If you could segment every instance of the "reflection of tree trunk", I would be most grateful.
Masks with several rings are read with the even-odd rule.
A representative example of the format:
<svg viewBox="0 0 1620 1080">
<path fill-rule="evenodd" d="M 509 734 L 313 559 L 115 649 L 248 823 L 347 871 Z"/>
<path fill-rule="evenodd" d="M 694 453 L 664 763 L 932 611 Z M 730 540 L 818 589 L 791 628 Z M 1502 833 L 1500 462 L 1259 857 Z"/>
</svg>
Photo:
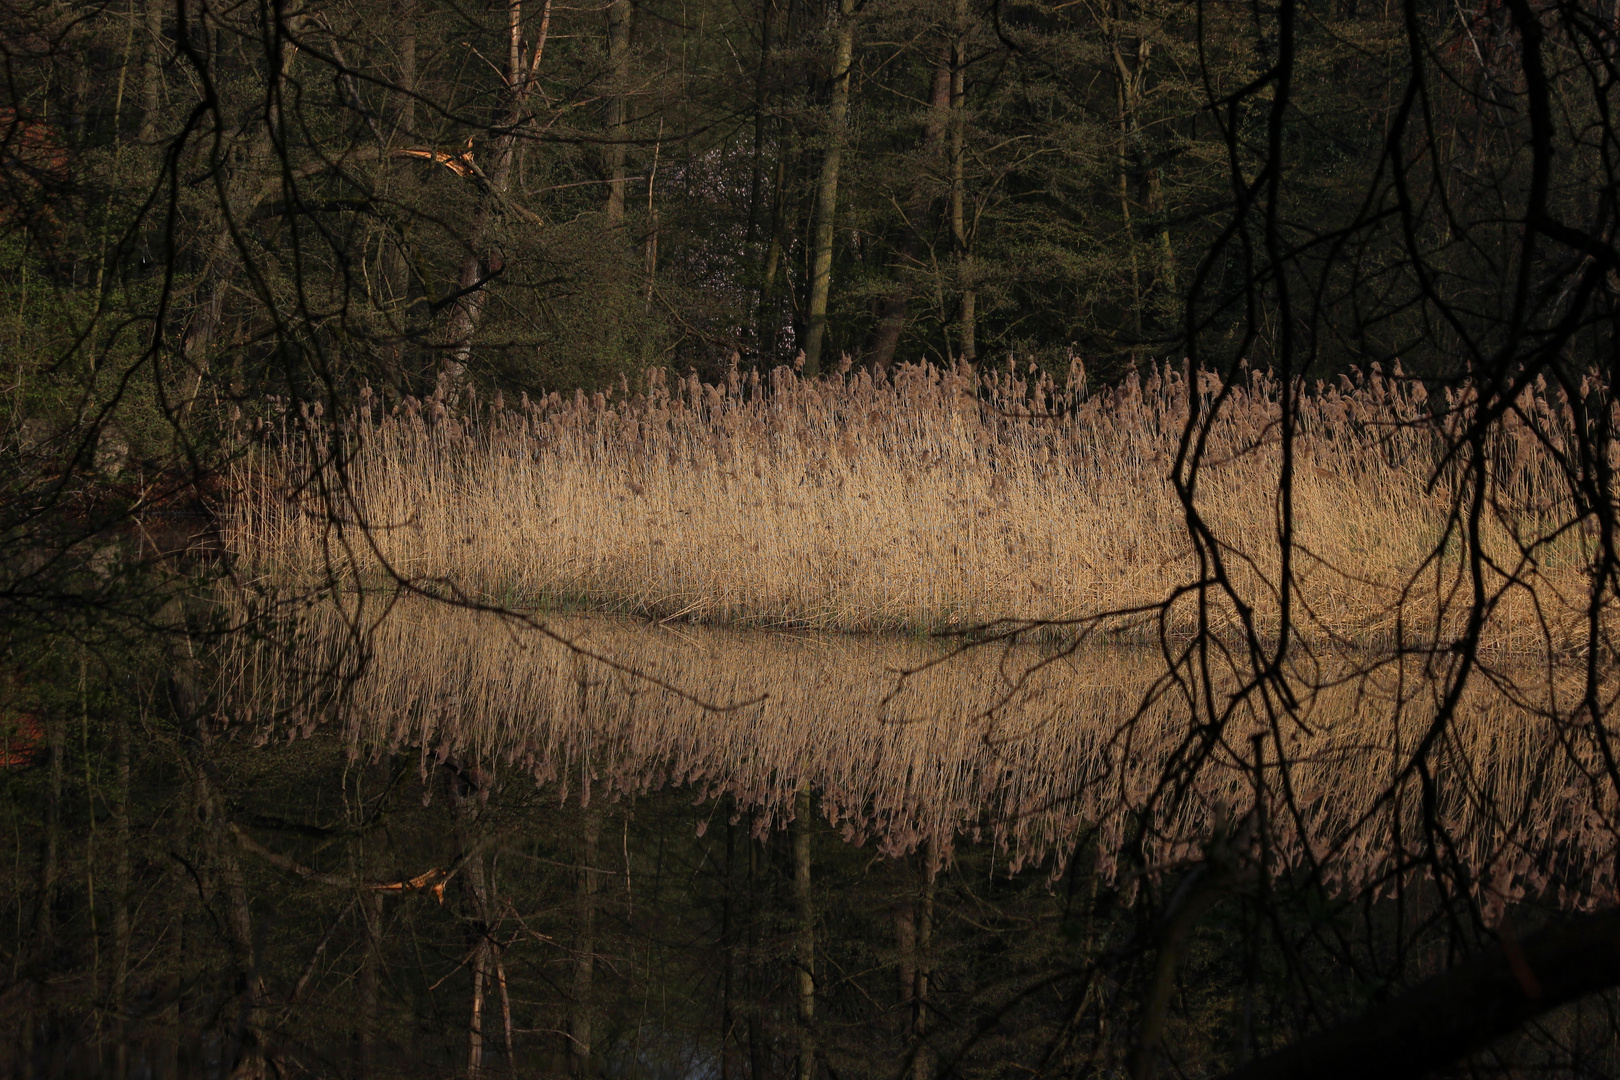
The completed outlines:
<svg viewBox="0 0 1620 1080">
<path fill-rule="evenodd" d="M 748 842 L 749 852 L 748 880 L 749 918 L 747 937 L 748 958 L 746 968 L 747 993 L 749 1006 L 747 1023 L 750 1059 L 750 1080 L 769 1080 L 769 1058 L 761 1016 L 760 992 L 757 978 L 758 964 L 761 873 L 763 858 L 763 841 L 750 838 Z"/>
<path fill-rule="evenodd" d="M 376 890 L 361 892 L 359 899 L 359 910 L 364 926 L 365 940 L 360 979 L 359 1051 L 361 1075 L 368 1078 L 376 1074 L 376 1041 L 379 1024 L 379 1009 L 381 946 L 380 938 L 383 909 L 383 892 Z"/>
<path fill-rule="evenodd" d="M 855 0 L 840 0 L 831 67 L 831 91 L 826 132 L 827 144 L 824 152 L 816 194 L 816 214 L 812 245 L 804 372 L 807 377 L 820 374 L 826 329 L 841 156 L 846 138 L 853 54 Z"/>
<path fill-rule="evenodd" d="M 733 1080 L 737 1075 L 735 1059 L 736 1055 L 734 1001 L 735 951 L 733 937 L 733 868 L 735 856 L 735 827 L 730 821 L 730 807 L 726 807 L 728 814 L 725 837 L 725 857 L 723 867 L 721 926 L 722 993 L 721 1030 L 721 1080 Z"/>
<path fill-rule="evenodd" d="M 499 951 L 493 951 L 493 963 L 501 1000 L 505 1051 L 510 1075 L 516 1079 L 518 1074 L 516 1065 L 510 1000 L 505 970 Z"/>
<path fill-rule="evenodd" d="M 378 1034 L 381 955 L 381 929 L 384 894 L 379 890 L 364 890 L 356 897 L 364 938 L 358 989 L 359 993 L 357 1025 L 359 1068 L 361 1076 L 371 1077 L 376 1071 L 376 1038 Z M 379 782 L 377 786 L 385 791 L 390 768 L 386 755 L 378 765 L 360 769 L 349 825 L 358 833 L 351 843 L 351 873 L 356 881 L 377 880 L 384 877 L 369 839 L 361 832 L 367 819 L 365 778 L 374 775 Z"/>
<path fill-rule="evenodd" d="M 468 1037 L 467 1080 L 477 1080 L 483 1069 L 485 995 L 490 973 L 490 933 L 494 915 L 484 854 L 478 847 L 477 834 L 479 788 L 462 773 L 452 773 L 446 777 L 450 796 L 454 806 L 458 848 L 475 852 L 466 863 L 462 876 L 471 902 L 471 924 L 474 936 L 471 961 L 472 989 Z"/>
<path fill-rule="evenodd" d="M 977 357 L 976 326 L 976 292 L 966 211 L 965 184 L 965 75 L 968 16 L 967 0 L 955 0 L 955 35 L 952 42 L 951 76 L 950 171 L 950 218 L 960 295 L 959 326 L 959 349 L 963 360 L 972 361 Z"/>
<path fill-rule="evenodd" d="M 130 929 L 130 845 L 132 841 L 129 811 L 131 765 L 129 724 L 126 716 L 120 713 L 115 723 L 116 753 L 116 790 L 113 811 L 114 844 L 115 848 L 113 894 L 114 967 L 112 990 L 112 1005 L 116 1017 L 114 1071 L 114 1080 L 124 1080 L 128 1073 L 127 989 Z"/>
<path fill-rule="evenodd" d="M 898 978 L 898 994 L 902 1018 L 902 1033 L 908 1046 L 921 1041 L 926 1036 L 934 907 L 935 871 L 935 847 L 928 841 L 920 854 L 923 877 L 920 890 L 909 893 L 895 911 L 895 919 Z M 910 1075 L 914 1080 L 928 1080 L 932 1073 L 931 1059 L 925 1047 L 919 1046 L 912 1060 Z"/>
<path fill-rule="evenodd" d="M 800 788 L 796 798 L 793 828 L 794 888 L 797 921 L 795 958 L 797 973 L 798 1080 L 812 1080 L 815 1060 L 814 1021 L 815 988 L 814 975 L 815 944 L 811 887 L 811 799 L 808 785 Z"/>
<path fill-rule="evenodd" d="M 197 806 L 204 823 L 206 842 L 224 904 L 227 933 L 236 964 L 242 1021 L 231 1076 L 234 1080 L 257 1080 L 267 1074 L 264 1052 L 264 988 L 257 961 L 251 906 L 234 836 L 228 832 L 224 801 L 214 787 L 209 735 L 203 712 L 189 687 L 182 685 L 175 696 L 194 736 L 193 776 Z M 188 681 L 183 674 L 175 682 L 183 684 Z"/>
<path fill-rule="evenodd" d="M 922 860 L 923 884 L 918 905 L 916 937 L 916 967 L 912 1030 L 913 1037 L 920 1040 L 926 1037 L 928 1026 L 928 1012 L 930 981 L 932 965 L 932 932 L 933 928 L 937 853 L 932 840 L 926 842 L 921 853 Z M 919 1048 L 915 1058 L 912 1073 L 914 1080 L 929 1080 L 933 1071 L 931 1057 L 925 1044 Z"/>
<path fill-rule="evenodd" d="M 598 807 L 585 807 L 582 812 L 579 864 L 575 902 L 575 932 L 572 1006 L 569 1015 L 570 1050 L 576 1075 L 585 1076 L 590 1074 L 593 1032 L 592 1028 L 594 957 L 596 949 L 595 926 L 598 884 L 595 871 L 602 818 Z"/>
<path fill-rule="evenodd" d="M 923 253 L 923 220 L 931 214 L 927 198 L 920 192 L 912 200 L 907 212 L 909 218 L 897 268 L 899 278 L 889 293 L 880 300 L 877 323 L 865 349 L 867 360 L 885 371 L 892 365 L 897 347 L 907 321 L 907 312 L 912 288 L 907 276 L 920 261 Z M 943 138 L 951 106 L 952 66 L 948 59 L 936 66 L 921 149 L 926 157 L 937 150 Z"/>
<path fill-rule="evenodd" d="M 49 716 L 46 721 L 49 751 L 48 784 L 46 793 L 44 846 L 41 861 L 37 907 L 35 912 L 33 948 L 43 957 L 54 949 L 55 929 L 55 903 L 60 872 L 61 810 L 65 755 L 66 725 L 61 716 Z M 35 1030 L 42 1018 L 37 1007 L 38 993 L 30 986 L 26 998 L 30 1006 L 23 1010 L 21 1041 L 25 1075 L 31 1077 L 33 1073 L 34 1042 Z"/>
<path fill-rule="evenodd" d="M 908 887 L 907 894 L 894 911 L 897 963 L 897 993 L 900 1009 L 902 1041 L 909 1044 L 913 1034 L 913 1018 L 917 968 L 916 939 L 916 909 Z"/>
<path fill-rule="evenodd" d="M 42 952 L 48 950 L 55 936 L 54 914 L 59 875 L 62 791 L 65 763 L 66 725 L 62 717 L 53 715 L 47 718 L 49 753 L 49 779 L 46 796 L 44 849 L 41 870 L 39 900 L 35 923 L 37 943 Z"/>
<path fill-rule="evenodd" d="M 166 939 L 167 952 L 163 988 L 166 1000 L 160 1015 L 161 1042 L 156 1055 L 155 1076 L 178 1076 L 180 1072 L 179 1060 L 182 1041 L 181 1028 L 182 1011 L 181 1004 L 183 989 L 187 984 L 185 969 L 186 945 L 184 926 L 192 894 L 191 884 L 177 873 L 173 879 L 178 893 Z"/>
<path fill-rule="evenodd" d="M 614 85 L 613 96 L 610 103 L 608 124 L 611 141 L 609 148 L 609 191 L 606 212 L 610 225 L 622 225 L 625 209 L 626 152 L 624 127 L 627 121 L 627 94 L 629 79 L 629 50 L 631 26 L 631 0 L 611 0 L 608 9 L 608 60 Z"/>
<path fill-rule="evenodd" d="M 472 965 L 472 1001 L 469 1033 L 468 1080 L 477 1080 L 482 1071 L 483 1047 L 483 1014 L 486 977 L 486 960 L 488 949 L 487 937 L 481 936 L 474 946 Z"/>
</svg>

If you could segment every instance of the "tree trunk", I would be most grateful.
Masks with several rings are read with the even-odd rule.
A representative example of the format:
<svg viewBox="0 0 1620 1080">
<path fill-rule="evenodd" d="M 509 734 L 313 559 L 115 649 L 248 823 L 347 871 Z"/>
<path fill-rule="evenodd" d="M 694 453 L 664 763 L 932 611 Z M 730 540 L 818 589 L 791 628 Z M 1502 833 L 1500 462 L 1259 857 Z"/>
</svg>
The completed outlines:
<svg viewBox="0 0 1620 1080">
<path fill-rule="evenodd" d="M 766 109 L 768 93 L 768 77 L 773 57 L 776 1 L 772 0 L 761 0 L 760 15 L 760 29 L 761 37 L 759 59 L 754 82 L 754 137 L 750 181 L 749 215 L 745 242 L 752 246 L 758 239 L 764 182 L 764 156 L 766 136 Z"/>
<path fill-rule="evenodd" d="M 815 992 L 814 969 L 815 946 L 811 882 L 811 796 L 806 785 L 800 788 L 796 798 L 793 827 L 794 887 L 797 920 L 795 958 L 797 973 L 797 1025 L 798 1047 L 797 1080 L 812 1080 L 815 1061 L 814 1018 Z"/>
<path fill-rule="evenodd" d="M 483 194 L 471 220 L 469 253 L 463 259 L 458 278 L 458 299 L 452 307 L 447 333 L 449 352 L 440 372 L 446 399 L 451 406 L 457 403 L 488 294 L 488 282 L 504 269 L 491 241 L 496 232 L 493 227 L 508 202 L 507 197 L 518 132 L 525 119 L 524 108 L 535 79 L 549 34 L 551 0 L 545 0 L 533 52 L 525 65 L 522 52 L 521 0 L 508 0 L 509 30 L 507 69 L 504 75 L 506 108 L 502 123 L 505 132 L 493 139 L 491 164 L 482 179 Z"/>
<path fill-rule="evenodd" d="M 955 0 L 955 34 L 952 44 L 951 73 L 950 176 L 950 217 L 960 299 L 958 326 L 960 358 L 970 362 L 977 357 L 976 303 L 977 294 L 973 279 L 974 271 L 971 255 L 971 239 L 966 214 L 965 181 L 965 75 L 968 21 L 968 0 Z"/>
<path fill-rule="evenodd" d="M 777 296 L 777 280 L 785 247 L 786 218 L 785 191 L 789 150 L 788 146 L 779 146 L 775 172 L 770 223 L 770 236 L 759 295 L 757 316 L 760 360 L 768 365 L 775 359 L 778 345 L 779 313 L 774 302 Z"/>
<path fill-rule="evenodd" d="M 399 65 L 398 80 L 399 88 L 402 92 L 399 96 L 395 117 L 398 130 L 407 139 L 411 138 L 416 125 L 417 41 L 417 12 L 418 0 L 396 0 L 395 18 L 399 33 L 398 42 Z"/>
<path fill-rule="evenodd" d="M 162 74 L 161 65 L 165 50 L 162 37 L 163 21 L 163 0 L 144 0 L 144 46 L 142 57 L 141 121 L 138 128 L 138 139 L 142 146 L 153 146 L 156 141 L 158 115 L 161 105 Z"/>
<path fill-rule="evenodd" d="M 804 373 L 808 378 L 820 374 L 825 337 L 836 219 L 839 171 L 847 132 L 855 27 L 855 0 L 840 0 L 838 18 L 834 31 L 834 45 L 831 69 L 831 90 L 826 134 L 827 140 L 818 181 L 811 258 Z"/>
<path fill-rule="evenodd" d="M 606 212 L 610 226 L 622 226 L 625 210 L 626 159 L 625 128 L 628 118 L 627 92 L 629 80 L 630 42 L 632 10 L 630 0 L 610 0 L 608 11 L 608 60 L 614 87 L 609 109 L 609 190 Z"/>
<path fill-rule="evenodd" d="M 879 303 L 878 321 L 864 351 L 868 361 L 886 372 L 891 366 L 906 323 L 912 287 L 906 276 L 922 259 L 924 241 L 921 232 L 923 220 L 930 215 L 929 203 L 923 192 L 919 191 L 912 199 L 908 211 L 909 220 L 896 271 L 899 276 L 894 287 Z M 921 148 L 925 158 L 937 150 L 943 139 L 951 108 L 953 77 L 953 67 L 949 56 L 936 66 Z"/>
<path fill-rule="evenodd" d="M 226 272 L 237 239 L 236 224 L 246 221 L 270 191 L 261 178 L 276 145 L 276 131 L 281 122 L 277 94 L 269 93 L 266 98 L 272 103 L 267 109 L 263 125 L 251 139 L 243 162 L 219 189 L 224 219 L 209 258 L 204 297 L 193 312 L 182 339 L 182 353 L 192 385 L 179 396 L 178 408 L 182 416 L 188 414 L 202 387 L 209 364 L 209 350 L 222 322 L 225 296 L 231 287 L 231 275 Z M 280 54 L 281 65 L 276 77 L 283 84 L 290 75 L 298 50 L 287 46 Z M 301 34 L 314 26 L 313 17 L 306 15 L 287 15 L 288 23 Z M 219 154 L 218 163 L 228 160 L 228 151 Z"/>
<path fill-rule="evenodd" d="M 1112 46 L 1119 114 L 1120 148 L 1118 157 L 1121 206 L 1131 251 L 1130 264 L 1136 310 L 1135 329 L 1141 334 L 1144 323 L 1144 290 L 1130 219 L 1130 173 L 1134 171 L 1142 178 L 1146 208 L 1157 254 L 1157 266 L 1151 289 L 1172 299 L 1177 289 L 1176 265 L 1164 198 L 1162 168 L 1149 161 L 1143 133 L 1142 102 L 1145 92 L 1152 44 L 1138 34 L 1128 46 L 1117 35 Z"/>
</svg>

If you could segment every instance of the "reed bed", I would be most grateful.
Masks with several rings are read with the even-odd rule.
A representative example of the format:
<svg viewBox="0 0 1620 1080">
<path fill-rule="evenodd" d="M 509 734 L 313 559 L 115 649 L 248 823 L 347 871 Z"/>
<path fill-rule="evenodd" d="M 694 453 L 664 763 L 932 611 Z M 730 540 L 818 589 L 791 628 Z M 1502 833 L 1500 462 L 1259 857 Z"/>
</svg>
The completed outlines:
<svg viewBox="0 0 1620 1080">
<path fill-rule="evenodd" d="M 386 413 L 370 397 L 339 423 L 305 411 L 244 460 L 227 521 L 228 542 L 250 575 L 282 587 L 385 586 L 396 575 L 485 601 L 530 608 L 578 608 L 708 623 L 846 631 L 933 631 L 1011 619 L 1066 621 L 1165 604 L 1174 590 L 1204 575 L 1170 477 L 1190 398 L 1186 374 L 1168 368 L 1090 398 L 1043 377 L 921 366 L 879 380 L 859 371 L 811 382 L 782 367 L 764 379 L 734 371 L 718 386 L 651 373 L 645 391 L 489 403 L 452 417 L 441 400 L 405 401 Z M 1294 628 L 1307 638 L 1344 645 L 1440 644 L 1460 631 L 1473 587 L 1464 572 L 1465 541 L 1446 532 L 1463 492 L 1442 464 L 1449 437 L 1473 405 L 1466 393 L 1434 403 L 1420 382 L 1378 372 L 1300 389 L 1298 459 L 1294 473 Z M 1568 405 L 1532 387 L 1490 453 L 1488 507 L 1480 543 L 1503 573 L 1487 572 L 1486 589 L 1501 594 L 1484 631 L 1487 648 L 1540 653 L 1582 640 L 1591 538 L 1579 529 L 1549 447 L 1558 448 L 1571 430 Z M 1207 434 L 1197 505 L 1220 541 L 1230 580 L 1264 630 L 1279 623 L 1279 384 L 1256 371 L 1226 400 Z M 1114 620 L 1112 630 L 1128 638 L 1192 632 L 1200 624 L 1193 592 L 1152 618 Z M 1207 613 L 1216 632 L 1232 628 L 1236 609 L 1217 594 Z M 1197 375 L 1199 400 L 1209 402 L 1217 381 Z"/>
<path fill-rule="evenodd" d="M 1392 889 L 1395 863 L 1411 865 L 1424 836 L 1417 779 L 1392 780 L 1434 713 L 1431 684 L 1396 665 L 1338 684 L 1322 669 L 1298 684 L 1331 687 L 1304 694 L 1303 724 L 1275 735 L 1259 716 L 1239 714 L 1184 799 L 1171 802 L 1157 785 L 1188 734 L 1186 704 L 1173 693 L 1155 693 L 1164 663 L 1151 649 L 1090 649 L 1057 658 L 1035 646 L 979 648 L 900 680 L 898 675 L 938 658 L 941 645 L 915 639 L 661 627 L 602 616 L 562 616 L 546 624 L 553 638 L 506 617 L 421 600 L 401 602 L 380 620 L 367 608 L 316 608 L 297 649 L 256 651 L 227 666 L 233 681 L 222 696 L 232 722 L 267 739 L 306 736 L 339 715 L 353 752 L 419 754 L 424 781 L 435 763 L 454 758 L 461 767 L 530 774 L 561 799 L 625 799 L 664 785 L 686 785 L 762 833 L 793 813 L 795 794 L 807 786 L 848 839 L 893 854 L 930 842 L 945 857 L 961 836 L 992 840 L 1005 851 L 1007 870 L 1049 859 L 1060 868 L 1083 831 L 1094 828 L 1102 878 L 1130 888 L 1123 857 L 1141 826 L 1140 859 L 1160 870 L 1199 857 L 1230 809 L 1254 805 L 1256 779 L 1249 736 L 1267 737 L 1268 864 L 1275 870 L 1318 859 L 1328 883 L 1347 890 Z M 1596 751 L 1525 706 L 1568 711 L 1579 691 L 1533 673 L 1520 683 L 1500 669 L 1474 682 L 1430 760 L 1436 793 L 1433 815 L 1490 907 L 1530 895 L 1577 907 L 1615 900 L 1615 801 Z M 343 709 L 307 699 L 315 672 L 329 672 L 343 692 Z M 1224 830 L 1240 856 L 1259 858 L 1256 836 L 1242 827 Z M 1291 803 L 1282 797 L 1277 761 L 1288 761 Z M 614 667 L 582 655 L 611 656 Z"/>
</svg>

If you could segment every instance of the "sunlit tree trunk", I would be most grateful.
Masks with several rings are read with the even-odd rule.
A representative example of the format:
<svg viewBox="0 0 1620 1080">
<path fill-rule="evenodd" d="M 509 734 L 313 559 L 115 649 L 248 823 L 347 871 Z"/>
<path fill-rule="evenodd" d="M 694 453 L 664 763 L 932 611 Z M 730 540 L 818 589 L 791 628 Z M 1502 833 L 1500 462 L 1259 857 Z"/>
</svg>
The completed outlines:
<svg viewBox="0 0 1620 1080">
<path fill-rule="evenodd" d="M 847 133 L 855 28 L 855 0 L 840 0 L 833 38 L 830 99 L 827 117 L 826 142 L 817 186 L 808 298 L 804 374 L 813 377 L 821 372 L 826 329 L 841 160 Z"/>
<path fill-rule="evenodd" d="M 525 110 L 549 35 L 552 0 L 544 1 L 532 51 L 525 60 L 523 48 L 522 0 L 508 0 L 508 40 L 507 63 L 503 78 L 506 109 L 502 121 L 503 132 L 492 141 L 490 163 L 482 179 L 483 194 L 472 220 L 470 249 L 463 259 L 458 278 L 458 301 L 452 306 L 447 335 L 449 351 L 441 373 L 447 400 L 453 404 L 458 400 L 488 295 L 488 282 L 502 270 L 496 248 L 492 244 L 494 225 L 505 210 L 515 209 L 507 199 L 518 133 L 526 119 Z"/>
</svg>

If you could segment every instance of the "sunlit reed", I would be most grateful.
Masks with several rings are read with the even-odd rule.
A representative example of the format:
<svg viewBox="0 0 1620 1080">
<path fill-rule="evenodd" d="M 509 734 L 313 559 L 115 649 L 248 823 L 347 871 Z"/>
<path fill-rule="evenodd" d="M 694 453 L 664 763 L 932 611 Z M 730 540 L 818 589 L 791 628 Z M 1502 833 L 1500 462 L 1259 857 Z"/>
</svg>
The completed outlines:
<svg viewBox="0 0 1620 1080">
<path fill-rule="evenodd" d="M 1156 605 L 1213 568 L 1199 561 L 1171 478 L 1190 400 L 1185 378 L 1170 368 L 1089 398 L 1047 379 L 908 366 L 888 382 L 858 373 L 812 383 L 780 368 L 766 380 L 734 373 L 721 386 L 651 375 L 647 391 L 476 405 L 458 420 L 437 400 L 405 402 L 385 415 L 369 399 L 339 423 L 305 412 L 242 464 L 228 539 L 251 573 L 278 585 L 383 584 L 391 573 L 484 600 L 526 607 L 572 607 L 714 623 L 856 631 L 927 631 L 1004 619 L 1067 620 Z M 1446 437 L 1473 405 L 1467 392 L 1434 403 L 1420 381 L 1377 373 L 1301 388 L 1293 489 L 1293 630 L 1317 641 L 1433 644 L 1461 631 L 1473 586 L 1462 570 L 1467 541 L 1457 526 L 1460 464 L 1445 457 Z M 1563 649 L 1584 631 L 1589 536 L 1579 528 L 1547 448 L 1569 439 L 1569 410 L 1532 388 L 1487 462 L 1487 499 L 1480 544 L 1524 589 L 1489 570 L 1484 587 L 1500 595 L 1484 630 L 1485 647 L 1520 652 Z M 1272 377 L 1249 373 L 1205 433 L 1196 505 L 1218 539 L 1228 578 L 1268 633 L 1280 621 L 1280 388 Z M 1166 609 L 1164 629 L 1189 633 L 1198 623 L 1196 591 Z M 1207 612 L 1217 633 L 1233 625 L 1236 608 L 1216 593 Z M 1114 631 L 1141 641 L 1159 632 L 1149 619 L 1115 621 Z M 1202 374 L 1198 401 L 1207 410 L 1218 381 Z"/>
</svg>

